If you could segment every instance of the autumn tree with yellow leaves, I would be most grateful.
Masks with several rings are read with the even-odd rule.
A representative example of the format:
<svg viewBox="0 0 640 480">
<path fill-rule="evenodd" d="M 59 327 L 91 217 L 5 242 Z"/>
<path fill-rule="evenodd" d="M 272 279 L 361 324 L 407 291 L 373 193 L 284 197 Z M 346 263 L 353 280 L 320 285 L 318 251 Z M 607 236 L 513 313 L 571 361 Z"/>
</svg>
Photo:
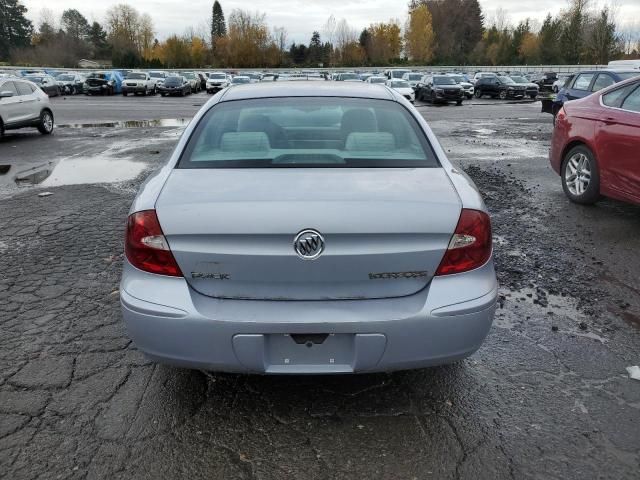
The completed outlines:
<svg viewBox="0 0 640 480">
<path fill-rule="evenodd" d="M 405 47 L 406 53 L 409 59 L 416 63 L 427 64 L 433 59 L 435 47 L 435 34 L 432 25 L 432 17 L 430 12 L 426 5 L 422 4 L 410 11 L 405 30 Z"/>
</svg>

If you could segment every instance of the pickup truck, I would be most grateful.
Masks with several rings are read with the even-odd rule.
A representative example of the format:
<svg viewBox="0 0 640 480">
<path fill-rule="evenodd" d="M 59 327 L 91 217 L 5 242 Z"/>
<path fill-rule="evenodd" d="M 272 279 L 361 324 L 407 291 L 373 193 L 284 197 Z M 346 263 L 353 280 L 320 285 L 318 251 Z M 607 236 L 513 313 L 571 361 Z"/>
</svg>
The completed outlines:
<svg viewBox="0 0 640 480">
<path fill-rule="evenodd" d="M 142 72 L 129 72 L 122 84 L 122 93 L 124 97 L 131 93 L 135 95 L 139 93 L 143 95 L 155 95 L 157 92 L 157 79 L 151 77 L 148 73 Z"/>
</svg>

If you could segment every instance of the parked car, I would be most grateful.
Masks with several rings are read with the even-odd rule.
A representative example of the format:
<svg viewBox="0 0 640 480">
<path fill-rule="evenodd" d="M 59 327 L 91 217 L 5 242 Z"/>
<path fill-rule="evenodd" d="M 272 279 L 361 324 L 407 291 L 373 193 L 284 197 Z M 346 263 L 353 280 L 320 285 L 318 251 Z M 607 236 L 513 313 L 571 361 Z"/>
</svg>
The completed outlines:
<svg viewBox="0 0 640 480">
<path fill-rule="evenodd" d="M 394 69 L 389 69 L 384 72 L 385 76 L 389 79 L 402 79 L 403 76 L 407 73 L 411 73 L 411 70 L 407 69 L 396 68 Z"/>
<path fill-rule="evenodd" d="M 475 85 L 475 98 L 481 98 L 486 95 L 496 98 L 505 99 L 524 98 L 526 91 L 526 87 L 522 85 L 518 85 L 508 77 L 502 77 L 495 76 L 491 77 L 483 77 L 478 80 Z"/>
<path fill-rule="evenodd" d="M 568 79 L 574 78 L 573 77 L 572 73 L 571 75 L 558 75 L 558 79 L 554 82 L 552 86 L 552 90 L 554 93 L 558 93 L 561 88 L 566 85 L 566 83 L 570 80 Z"/>
<path fill-rule="evenodd" d="M 232 78 L 230 85 L 233 86 L 252 83 L 250 78 L 247 76 L 241 75 L 237 75 Z"/>
<path fill-rule="evenodd" d="M 507 78 L 509 78 L 518 85 L 525 87 L 525 95 L 535 100 L 538 96 L 540 91 L 538 85 L 521 76 L 512 75 Z"/>
<path fill-rule="evenodd" d="M 594 203 L 602 196 L 640 204 L 640 164 L 638 150 L 640 143 L 640 77 L 619 83 L 597 92 L 585 98 L 565 103 L 558 112 L 551 142 L 550 161 L 554 170 L 560 175 L 564 192 L 571 201 L 584 204 Z"/>
<path fill-rule="evenodd" d="M 182 72 L 181 75 L 186 78 L 189 82 L 191 87 L 191 91 L 196 93 L 200 91 L 200 80 L 198 76 L 194 73 L 192 72 Z"/>
<path fill-rule="evenodd" d="M 143 72 L 130 72 L 125 79 L 122 85 L 122 92 L 123 96 L 127 96 L 129 93 L 147 95 L 155 95 L 157 92 L 157 79 L 151 77 L 149 73 Z"/>
<path fill-rule="evenodd" d="M 407 81 L 414 90 L 415 91 L 417 87 L 417 85 L 421 80 L 423 76 L 423 74 L 419 73 L 405 73 L 402 78 L 403 80 Z"/>
<path fill-rule="evenodd" d="M 168 95 L 169 96 L 175 95 L 182 96 L 188 95 L 192 93 L 191 86 L 190 82 L 186 78 L 182 76 L 173 75 L 166 78 L 163 85 L 158 87 L 158 90 L 163 97 Z"/>
<path fill-rule="evenodd" d="M 94 72 L 90 74 L 85 82 L 85 93 L 89 95 L 99 94 L 100 95 L 113 95 L 121 92 L 123 79 L 120 73 L 116 71 L 103 71 L 101 72 Z"/>
<path fill-rule="evenodd" d="M 362 81 L 359 75 L 355 73 L 351 72 L 344 72 L 346 73 L 341 73 L 337 74 L 334 80 L 337 81 L 358 82 L 362 82 Z"/>
<path fill-rule="evenodd" d="M 476 72 L 471 80 L 470 78 L 470 83 L 472 83 L 475 87 L 478 81 L 482 78 L 492 78 L 497 77 L 497 74 L 493 72 Z"/>
<path fill-rule="evenodd" d="M 48 95 L 37 85 L 26 78 L 8 77 L 0 79 L 0 138 L 8 130 L 29 127 L 35 127 L 43 134 L 51 134 L 54 128 L 54 113 Z"/>
<path fill-rule="evenodd" d="M 366 83 L 377 84 L 384 84 L 387 82 L 387 78 L 382 76 L 371 76 L 366 79 Z"/>
<path fill-rule="evenodd" d="M 60 96 L 60 89 L 57 83 L 54 78 L 49 75 L 45 74 L 43 75 L 29 75 L 22 77 L 34 83 L 43 91 L 50 97 Z"/>
<path fill-rule="evenodd" d="M 555 99 L 542 101 L 542 112 L 549 113 L 555 116 L 560 109 L 566 102 L 586 97 L 596 92 L 614 84 L 635 77 L 640 76 L 640 70 L 634 70 L 622 71 L 614 70 L 592 70 L 575 73 L 560 90 Z"/>
<path fill-rule="evenodd" d="M 426 75 L 418 85 L 418 89 L 416 93 L 417 99 L 423 101 L 429 101 L 432 103 L 447 103 L 453 100 L 458 105 L 462 105 L 465 94 L 463 87 L 457 83 L 453 77 L 446 75 Z"/>
<path fill-rule="evenodd" d="M 164 84 L 164 82 L 169 75 L 167 72 L 161 71 L 150 71 L 148 72 L 151 78 L 155 80 L 157 89 Z"/>
<path fill-rule="evenodd" d="M 465 95 L 467 99 L 473 98 L 475 90 L 473 85 L 468 79 L 465 75 L 459 74 L 451 74 L 446 74 L 454 79 L 463 89 Z"/>
<path fill-rule="evenodd" d="M 130 210 L 126 229 L 125 256 L 119 294 L 125 325 L 138 350 L 159 362 L 206 370 L 274 374 L 334 374 L 413 369 L 458 361 L 479 349 L 490 329 L 495 309 L 498 289 L 492 256 L 491 222 L 476 186 L 452 166 L 420 113 L 403 105 L 398 91 L 343 82 L 321 90 L 306 82 L 274 83 L 267 86 L 237 86 L 205 105 L 190 122 L 167 165 L 141 188 Z"/>
<path fill-rule="evenodd" d="M 207 81 L 206 90 L 209 94 L 215 93 L 223 89 L 228 87 L 230 83 L 230 77 L 226 73 L 220 72 L 216 72 L 214 73 L 210 73 Z"/>
<path fill-rule="evenodd" d="M 260 82 L 262 78 L 262 74 L 258 72 L 246 72 L 242 74 L 250 79 L 250 83 L 258 83 Z"/>
<path fill-rule="evenodd" d="M 79 94 L 83 93 L 83 87 L 85 78 L 80 75 L 76 73 L 61 73 L 55 78 L 61 94 L 66 95 L 72 95 Z"/>
<path fill-rule="evenodd" d="M 416 98 L 415 91 L 406 80 L 398 79 L 391 79 L 386 81 L 386 86 L 396 91 L 403 96 L 412 103 L 414 103 Z"/>
<path fill-rule="evenodd" d="M 206 73 L 202 72 L 196 72 L 196 74 L 198 77 L 200 81 L 200 90 L 202 91 L 206 91 L 206 82 L 208 77 Z"/>
<path fill-rule="evenodd" d="M 545 72 L 535 76 L 531 81 L 539 86 L 540 91 L 552 91 L 553 85 L 558 79 L 558 76 L 556 72 Z"/>
</svg>

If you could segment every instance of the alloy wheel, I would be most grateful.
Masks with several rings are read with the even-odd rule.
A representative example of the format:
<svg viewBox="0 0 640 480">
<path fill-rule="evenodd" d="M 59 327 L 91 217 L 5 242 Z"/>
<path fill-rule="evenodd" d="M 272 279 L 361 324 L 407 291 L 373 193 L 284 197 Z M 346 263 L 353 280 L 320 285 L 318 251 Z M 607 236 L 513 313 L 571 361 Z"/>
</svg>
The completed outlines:
<svg viewBox="0 0 640 480">
<path fill-rule="evenodd" d="M 569 158 L 566 165 L 565 172 L 565 182 L 570 193 L 576 196 L 582 196 L 587 190 L 591 181 L 591 163 L 588 157 L 582 153 L 578 152 Z"/>
</svg>

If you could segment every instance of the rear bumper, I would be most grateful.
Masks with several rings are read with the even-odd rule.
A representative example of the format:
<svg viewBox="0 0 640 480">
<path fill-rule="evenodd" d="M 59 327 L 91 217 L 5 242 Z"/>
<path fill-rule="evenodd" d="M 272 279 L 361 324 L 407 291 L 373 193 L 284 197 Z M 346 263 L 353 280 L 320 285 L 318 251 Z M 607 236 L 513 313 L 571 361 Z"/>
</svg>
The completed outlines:
<svg viewBox="0 0 640 480">
<path fill-rule="evenodd" d="M 290 374 L 329 373 L 351 373 L 410 369 L 450 363 L 469 356 L 481 346 L 492 324 L 497 296 L 497 284 L 492 261 L 472 272 L 433 279 L 429 286 L 417 294 L 406 297 L 382 300 L 334 301 L 260 301 L 216 299 L 204 296 L 191 289 L 183 278 L 157 276 L 137 270 L 125 261 L 120 296 L 123 316 L 128 332 L 138 348 L 155 361 L 185 367 L 217 371 Z M 326 345 L 296 346 L 294 340 L 285 338 L 290 334 L 329 334 L 333 339 Z M 287 351 L 278 351 L 283 344 Z M 323 358 L 323 347 L 328 355 Z"/>
</svg>

